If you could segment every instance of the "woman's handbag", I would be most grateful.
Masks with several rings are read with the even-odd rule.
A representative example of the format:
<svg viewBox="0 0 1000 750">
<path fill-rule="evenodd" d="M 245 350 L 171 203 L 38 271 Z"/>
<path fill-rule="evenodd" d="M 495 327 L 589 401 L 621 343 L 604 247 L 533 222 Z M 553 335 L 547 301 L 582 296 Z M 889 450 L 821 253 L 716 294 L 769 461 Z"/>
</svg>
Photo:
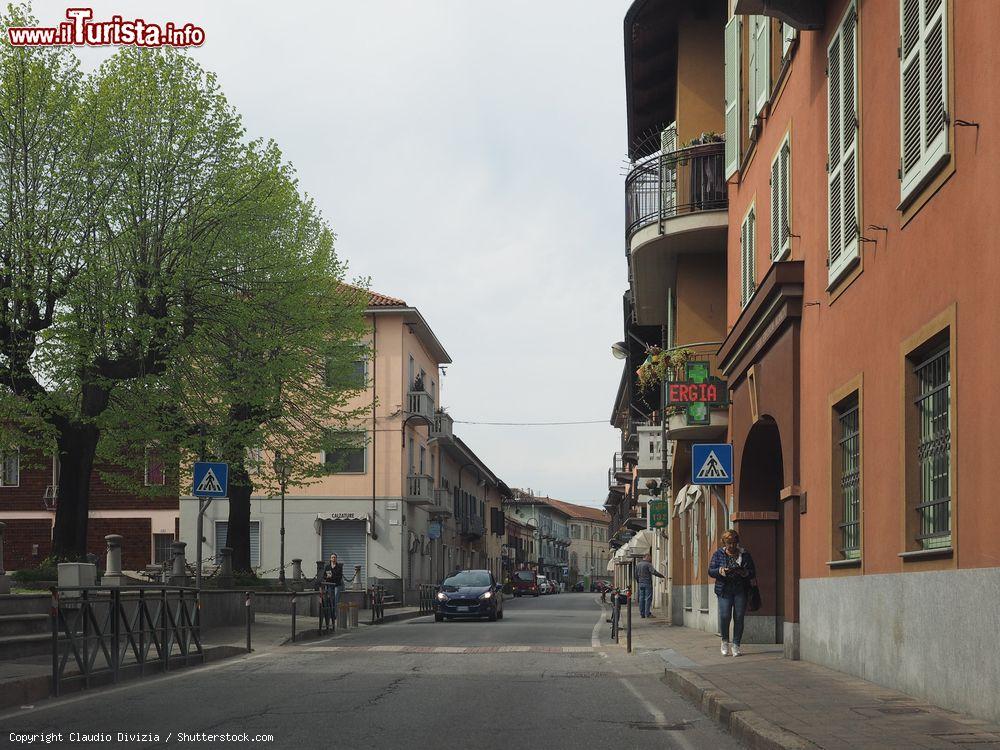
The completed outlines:
<svg viewBox="0 0 1000 750">
<path fill-rule="evenodd" d="M 747 601 L 747 607 L 748 611 L 754 612 L 760 609 L 761 605 L 761 597 L 759 587 L 755 584 L 753 584 L 749 587 Z"/>
</svg>

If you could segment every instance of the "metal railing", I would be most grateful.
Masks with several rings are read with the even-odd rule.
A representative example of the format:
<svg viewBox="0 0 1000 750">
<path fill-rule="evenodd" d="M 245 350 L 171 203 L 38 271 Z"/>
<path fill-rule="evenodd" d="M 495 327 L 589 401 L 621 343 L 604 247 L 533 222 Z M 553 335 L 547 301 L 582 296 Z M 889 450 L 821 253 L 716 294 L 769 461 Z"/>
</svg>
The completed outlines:
<svg viewBox="0 0 1000 750">
<path fill-rule="evenodd" d="M 199 620 L 201 604 L 199 591 L 190 587 L 149 586 L 136 588 L 64 587 L 51 589 L 52 600 L 50 614 L 52 645 L 52 696 L 60 696 L 62 682 L 72 679 L 81 680 L 84 688 L 89 688 L 93 680 L 110 678 L 111 682 L 118 683 L 123 667 L 136 666 L 140 677 L 155 663 L 158 671 L 169 671 L 172 660 L 186 666 L 193 662 L 204 663 Z M 67 676 L 66 669 L 71 657 L 79 673 Z"/>
<path fill-rule="evenodd" d="M 728 195 L 724 172 L 724 142 L 692 146 L 670 152 L 657 154 L 635 164 L 626 179 L 626 242 L 630 242 L 635 233 L 645 227 L 679 215 L 708 211 L 726 209 L 728 204 Z"/>
<path fill-rule="evenodd" d="M 468 516 L 461 519 L 460 534 L 467 537 L 482 537 L 485 533 L 485 525 L 483 520 L 477 516 Z"/>
<path fill-rule="evenodd" d="M 419 607 L 420 614 L 431 614 L 434 610 L 435 597 L 440 587 L 435 584 L 419 584 L 419 597 L 418 601 Z"/>
</svg>

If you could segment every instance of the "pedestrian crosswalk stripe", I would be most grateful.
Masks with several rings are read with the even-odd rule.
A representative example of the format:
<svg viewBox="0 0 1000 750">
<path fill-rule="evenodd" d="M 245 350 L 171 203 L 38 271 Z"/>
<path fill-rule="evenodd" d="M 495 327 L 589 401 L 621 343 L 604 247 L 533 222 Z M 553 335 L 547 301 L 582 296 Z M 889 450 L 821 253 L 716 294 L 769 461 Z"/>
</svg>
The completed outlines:
<svg viewBox="0 0 1000 750">
<path fill-rule="evenodd" d="M 439 646 L 379 645 L 369 646 L 317 646 L 304 648 L 305 651 L 318 653 L 333 652 L 388 653 L 419 654 L 452 654 L 461 655 L 507 653 L 591 653 L 596 650 L 593 646 L 528 646 L 524 645 L 504 646 L 457 647 Z"/>
<path fill-rule="evenodd" d="M 728 479 L 729 477 L 722 463 L 714 451 L 710 451 L 706 459 L 697 473 L 695 480 L 716 479 Z"/>
</svg>

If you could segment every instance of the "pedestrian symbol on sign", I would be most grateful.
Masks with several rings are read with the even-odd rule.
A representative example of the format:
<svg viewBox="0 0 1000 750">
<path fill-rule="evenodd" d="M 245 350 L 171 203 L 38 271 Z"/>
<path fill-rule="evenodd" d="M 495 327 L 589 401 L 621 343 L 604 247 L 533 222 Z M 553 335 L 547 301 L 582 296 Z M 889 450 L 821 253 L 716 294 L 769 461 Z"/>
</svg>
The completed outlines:
<svg viewBox="0 0 1000 750">
<path fill-rule="evenodd" d="M 697 444 L 692 447 L 693 484 L 700 485 L 722 485 L 733 484 L 733 457 L 731 444 Z"/>
<path fill-rule="evenodd" d="M 209 468 L 201 480 L 197 488 L 197 494 L 216 494 L 222 492 L 222 487 L 213 470 Z"/>
</svg>

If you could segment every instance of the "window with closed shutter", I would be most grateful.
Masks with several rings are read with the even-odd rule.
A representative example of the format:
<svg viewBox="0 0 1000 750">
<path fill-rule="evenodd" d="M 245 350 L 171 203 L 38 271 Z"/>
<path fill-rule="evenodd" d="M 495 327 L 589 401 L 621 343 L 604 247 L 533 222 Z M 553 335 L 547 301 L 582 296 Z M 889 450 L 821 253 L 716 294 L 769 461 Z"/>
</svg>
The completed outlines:
<svg viewBox="0 0 1000 750">
<path fill-rule="evenodd" d="M 851 3 L 828 48 L 828 217 L 829 231 L 828 262 L 830 283 L 835 282 L 858 259 L 858 187 L 859 183 L 857 149 L 857 15 L 855 3 Z"/>
<path fill-rule="evenodd" d="M 911 197 L 947 159 L 949 154 L 948 129 L 947 0 L 901 0 L 900 88 L 901 96 L 901 201 Z"/>
<path fill-rule="evenodd" d="M 745 307 L 753 295 L 756 286 L 755 269 L 755 210 L 752 206 L 744 218 L 741 227 L 740 245 L 741 251 L 741 307 Z"/>
<path fill-rule="evenodd" d="M 771 165 L 770 191 L 771 203 L 771 244 L 770 256 L 773 262 L 785 259 L 790 253 L 790 156 L 790 139 L 787 134 Z"/>
<path fill-rule="evenodd" d="M 726 180 L 739 169 L 740 155 L 740 132 L 739 128 L 740 114 L 739 86 L 740 80 L 740 45 L 741 17 L 735 16 L 730 19 L 725 28 L 725 129 L 726 133 L 725 144 L 725 174 Z"/>
<path fill-rule="evenodd" d="M 250 564 L 252 568 L 260 568 L 260 522 L 255 520 L 250 520 Z M 216 564 L 221 564 L 222 558 L 221 550 L 228 546 L 228 522 L 224 521 L 215 521 L 215 544 L 214 548 L 216 557 Z"/>
</svg>

